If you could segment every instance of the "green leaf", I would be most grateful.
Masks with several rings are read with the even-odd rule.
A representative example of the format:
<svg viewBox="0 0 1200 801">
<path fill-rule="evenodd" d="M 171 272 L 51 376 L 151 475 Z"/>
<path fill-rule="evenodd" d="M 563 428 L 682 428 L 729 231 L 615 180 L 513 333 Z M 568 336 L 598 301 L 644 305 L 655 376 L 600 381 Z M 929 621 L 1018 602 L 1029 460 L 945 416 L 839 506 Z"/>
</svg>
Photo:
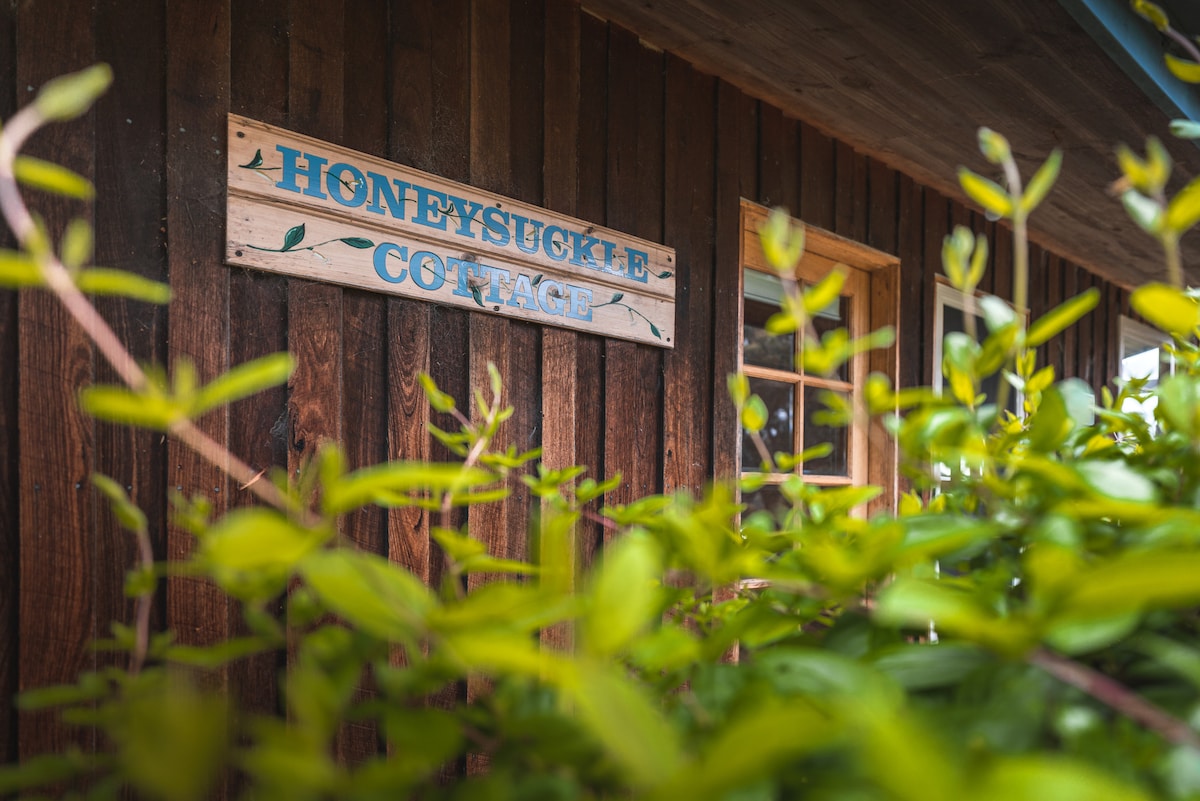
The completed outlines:
<svg viewBox="0 0 1200 801">
<path fill-rule="evenodd" d="M 986 210 L 1000 217 L 1011 217 L 1014 210 L 1014 205 L 1012 199 L 1004 189 L 996 183 L 973 172 L 964 167 L 960 167 L 958 171 L 959 183 L 968 196 Z"/>
<path fill-rule="evenodd" d="M 200 543 L 198 558 L 204 563 L 218 570 L 241 572 L 259 570 L 290 571 L 304 556 L 324 543 L 331 536 L 329 530 L 304 528 L 276 510 L 265 508 L 246 508 L 232 511 L 214 523 Z"/>
<path fill-rule="evenodd" d="M 751 395 L 747 400 L 742 410 L 741 421 L 743 428 L 750 432 L 759 432 L 766 425 L 768 414 L 765 402 L 757 395 Z"/>
<path fill-rule="evenodd" d="M 76 118 L 86 112 L 100 95 L 106 91 L 113 77 L 111 68 L 106 64 L 97 64 L 82 70 L 56 78 L 43 85 L 34 102 L 35 108 L 44 119 L 50 121 L 65 121 Z"/>
<path fill-rule="evenodd" d="M 71 170 L 54 163 L 19 154 L 14 160 L 13 167 L 14 174 L 17 180 L 28 187 L 81 200 L 91 200 L 95 193 L 93 184 L 87 179 Z"/>
<path fill-rule="evenodd" d="M 1141 228 L 1149 234 L 1157 236 L 1161 230 L 1164 216 L 1163 209 L 1160 204 L 1135 189 L 1129 189 L 1121 194 L 1122 203 L 1131 219 Z"/>
<path fill-rule="evenodd" d="M 393 641 L 409 639 L 423 631 L 425 616 L 435 604 L 429 590 L 420 579 L 385 558 L 367 553 L 345 549 L 317 551 L 308 556 L 299 567 L 306 582 L 328 608 L 348 622 L 377 637 Z"/>
<path fill-rule="evenodd" d="M 760 240 L 766 260 L 771 267 L 781 274 L 791 274 L 804 253 L 805 237 L 803 226 L 793 227 L 791 220 L 785 211 L 779 208 L 771 209 L 767 220 L 759 230 Z"/>
<path fill-rule="evenodd" d="M 990 163 L 1000 165 L 1011 158 L 1011 150 L 1008 140 L 1002 135 L 986 127 L 981 127 L 978 131 L 978 143 L 981 152 Z"/>
<path fill-rule="evenodd" d="M 657 278 L 661 279 L 665 279 L 670 277 L 674 274 L 669 271 L 664 271 L 658 274 L 657 273 Z"/>
<path fill-rule="evenodd" d="M 1184 338 L 1191 335 L 1200 321 L 1200 308 L 1197 301 L 1176 288 L 1159 283 L 1149 283 L 1135 289 L 1130 298 L 1131 306 L 1149 322 L 1167 333 Z"/>
<path fill-rule="evenodd" d="M 74 271 L 87 262 L 91 260 L 93 252 L 93 231 L 89 222 L 79 218 L 74 218 L 68 224 L 62 236 L 60 261 L 70 271 Z"/>
<path fill-rule="evenodd" d="M 108 385 L 96 385 L 83 388 L 80 393 L 81 406 L 86 413 L 98 419 L 159 430 L 164 430 L 185 417 L 183 408 L 173 400 L 162 395 L 153 393 L 139 394 L 120 386 Z"/>
<path fill-rule="evenodd" d="M 1196 139 L 1200 138 L 1200 122 L 1183 119 L 1178 119 L 1170 122 L 1169 127 L 1172 134 L 1178 138 L 1185 139 Z"/>
<path fill-rule="evenodd" d="M 601 657 L 607 657 L 623 650 L 635 636 L 658 617 L 661 601 L 661 557 L 653 540 L 644 536 L 627 535 L 606 548 L 603 561 L 591 587 L 588 612 L 582 623 L 582 636 L 588 653 Z"/>
<path fill-rule="evenodd" d="M 85 770 L 89 761 L 76 750 L 72 749 L 67 754 L 41 754 L 22 759 L 20 763 L 9 764 L 0 768 L 0 796 L 8 797 L 20 790 L 26 790 L 68 779 Z"/>
<path fill-rule="evenodd" d="M 847 276 L 847 271 L 842 266 L 836 266 L 823 278 L 815 285 L 806 291 L 803 296 L 803 306 L 806 312 L 810 316 L 814 315 L 828 307 L 838 299 Z"/>
<path fill-rule="evenodd" d="M 1164 58 L 1166 65 L 1173 75 L 1183 81 L 1190 83 L 1200 83 L 1200 63 L 1195 62 L 1179 58 L 1169 53 L 1165 53 Z"/>
<path fill-rule="evenodd" d="M 1058 756 L 1040 755 L 1023 755 L 998 759 L 989 770 L 978 775 L 972 787 L 972 798 L 976 801 L 1013 801 L 1017 799 L 1053 799 L 1057 801 L 1150 801 L 1150 797 L 1134 786 L 1125 784 L 1091 765 Z"/>
<path fill-rule="evenodd" d="M 614 293 L 612 297 L 609 302 L 611 304 L 615 304 L 623 299 L 623 293 Z"/>
<path fill-rule="evenodd" d="M 230 638 L 208 646 L 172 645 L 163 653 L 163 658 L 174 663 L 212 670 L 227 664 L 253 655 L 268 649 L 272 645 L 260 637 L 247 636 Z"/>
<path fill-rule="evenodd" d="M 1063 155 L 1061 150 L 1056 148 L 1037 171 L 1027 186 L 1020 200 L 1020 207 L 1027 214 L 1033 211 L 1044 199 L 1056 181 L 1060 171 Z"/>
<path fill-rule="evenodd" d="M 295 368 L 295 359 L 286 351 L 261 357 L 237 366 L 210 382 L 200 389 L 192 403 L 191 411 L 193 415 L 200 415 L 210 410 L 250 396 L 271 387 L 285 383 L 290 377 Z"/>
<path fill-rule="evenodd" d="M 1200 176 L 1191 181 L 1171 199 L 1168 203 L 1165 215 L 1165 225 L 1171 230 L 1180 234 L 1188 230 L 1200 220 Z"/>
<path fill-rule="evenodd" d="M 976 646 L 963 643 L 916 644 L 907 643 L 886 649 L 873 656 L 872 664 L 875 669 L 890 677 L 910 692 L 957 685 L 974 672 L 993 661 L 991 656 Z"/>
<path fill-rule="evenodd" d="M 1077 460 L 1073 465 L 1076 472 L 1095 493 L 1105 498 L 1138 503 L 1155 503 L 1159 498 L 1159 488 L 1142 472 L 1124 461 L 1116 461 L 1093 459 Z"/>
<path fill-rule="evenodd" d="M 302 223 L 289 229 L 285 235 L 283 245 L 281 250 L 285 252 L 290 250 L 299 244 L 305 238 L 305 224 Z"/>
<path fill-rule="evenodd" d="M 658 700 L 649 698 L 639 686 L 634 684 L 615 668 L 583 662 L 577 667 L 577 675 L 563 687 L 574 703 L 579 720 L 610 755 L 635 787 L 650 787 L 675 774 L 681 766 L 683 754 L 676 731 L 669 725 L 659 710 Z"/>
<path fill-rule="evenodd" d="M 368 504 L 392 505 L 399 494 L 418 493 L 436 497 L 444 493 L 458 493 L 496 481 L 496 475 L 490 471 L 454 463 L 446 464 L 419 462 L 398 461 L 379 464 L 358 470 L 326 486 L 323 498 L 323 507 L 328 515 L 339 515 Z"/>
<path fill-rule="evenodd" d="M 1072 325 L 1097 306 L 1099 299 L 1099 291 L 1094 286 L 1057 306 L 1032 323 L 1026 336 L 1026 345 L 1032 348 L 1043 344 Z"/>
<path fill-rule="evenodd" d="M 86 294 L 108 296 L 119 296 L 157 304 L 164 304 L 170 302 L 172 295 L 170 286 L 133 273 L 109 268 L 93 268 L 82 271 L 76 278 L 76 283 L 79 289 Z"/>
<path fill-rule="evenodd" d="M 649 323 L 649 328 L 651 332 L 656 338 L 661 339 L 661 332 L 653 323 Z"/>
<path fill-rule="evenodd" d="M 1169 18 L 1160 6 L 1148 0 L 1131 0 L 1130 5 L 1136 13 L 1151 22 L 1159 32 L 1165 32 L 1169 27 Z"/>
<path fill-rule="evenodd" d="M 372 240 L 360 237 L 346 237 L 339 240 L 345 244 L 357 249 L 365 249 L 374 247 L 374 244 Z"/>
<path fill-rule="evenodd" d="M 148 525 L 145 513 L 130 500 L 123 487 L 109 477 L 98 473 L 93 473 L 91 477 L 92 484 L 104 495 L 108 498 L 119 523 L 125 528 L 136 533 L 148 531 Z"/>
<path fill-rule="evenodd" d="M 5 250 L 0 250 L 0 287 L 13 288 L 23 288 L 41 286 L 45 283 L 39 263 L 29 255 L 17 251 Z"/>
<path fill-rule="evenodd" d="M 455 401 L 453 397 L 439 390 L 435 382 L 427 373 L 421 372 L 418 376 L 418 380 L 432 408 L 437 412 L 446 413 L 453 411 L 455 407 Z"/>
</svg>

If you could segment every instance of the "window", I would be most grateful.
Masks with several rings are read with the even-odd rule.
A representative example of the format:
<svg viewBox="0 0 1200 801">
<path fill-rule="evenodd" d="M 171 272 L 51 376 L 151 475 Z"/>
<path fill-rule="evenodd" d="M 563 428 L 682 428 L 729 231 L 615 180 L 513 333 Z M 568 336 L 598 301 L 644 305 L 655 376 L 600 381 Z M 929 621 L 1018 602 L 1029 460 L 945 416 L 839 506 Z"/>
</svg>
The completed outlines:
<svg viewBox="0 0 1200 801">
<path fill-rule="evenodd" d="M 940 394 L 944 381 L 942 362 L 944 339 L 947 334 L 954 332 L 970 333 L 973 328 L 975 339 L 981 343 L 987 338 L 988 331 L 980 309 L 975 301 L 978 296 L 970 297 L 947 283 L 939 275 L 935 290 L 934 322 L 932 341 L 933 389 Z M 983 381 L 980 388 L 989 402 L 998 402 L 1003 377 L 999 371 Z M 1010 385 L 1005 394 L 1005 408 L 1019 416 L 1022 414 L 1023 402 L 1021 394 Z M 970 327 L 968 321 L 974 323 Z"/>
<path fill-rule="evenodd" d="M 894 446 L 880 428 L 860 418 L 847 427 L 829 425 L 823 418 L 823 393 L 841 394 L 856 409 L 861 409 L 860 394 L 869 371 L 881 371 L 894 381 L 898 365 L 896 347 L 859 356 L 830 376 L 806 373 L 795 358 L 804 345 L 805 331 L 783 336 L 770 336 L 764 327 L 768 318 L 778 310 L 783 284 L 764 258 L 757 232 L 769 213 L 765 208 L 742 201 L 743 320 L 741 342 L 741 366 L 754 392 L 764 399 L 770 416 L 762 435 L 769 452 L 798 453 L 821 443 L 829 443 L 829 453 L 796 466 L 806 482 L 827 486 L 846 486 L 876 482 L 884 487 L 884 496 L 877 504 L 894 505 L 896 475 Z M 797 267 L 796 279 L 803 284 L 816 283 L 839 263 L 849 269 L 841 297 L 817 314 L 813 326 L 817 337 L 842 326 L 855 338 L 883 325 L 895 326 L 898 315 L 898 259 L 813 227 L 806 227 L 806 254 Z M 750 509 L 775 507 L 783 501 L 778 487 L 789 474 L 775 473 L 767 476 L 766 486 L 745 500 Z M 740 465 L 741 475 L 761 472 L 762 459 L 750 437 L 742 435 Z"/>
<path fill-rule="evenodd" d="M 1165 343 L 1162 333 L 1123 315 L 1119 321 L 1120 344 L 1119 349 L 1119 378 L 1124 382 L 1133 379 L 1148 379 L 1145 386 L 1148 391 L 1158 385 L 1160 376 L 1174 373 L 1174 360 L 1164 347 Z M 1123 399 L 1121 411 L 1139 414 L 1147 421 L 1152 433 L 1157 431 L 1157 422 L 1154 416 L 1158 398 L 1152 396 L 1141 401 L 1130 398 Z"/>
</svg>

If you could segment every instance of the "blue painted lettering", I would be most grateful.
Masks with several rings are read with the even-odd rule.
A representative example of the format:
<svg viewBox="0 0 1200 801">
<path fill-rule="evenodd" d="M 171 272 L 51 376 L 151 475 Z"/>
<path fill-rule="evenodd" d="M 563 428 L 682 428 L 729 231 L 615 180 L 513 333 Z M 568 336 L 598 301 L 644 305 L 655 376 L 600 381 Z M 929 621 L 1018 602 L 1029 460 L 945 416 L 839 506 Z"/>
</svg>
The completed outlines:
<svg viewBox="0 0 1200 801">
<path fill-rule="evenodd" d="M 511 296 L 508 301 L 508 305 L 533 311 L 537 311 L 538 307 L 532 286 L 530 278 L 523 274 L 518 274 L 515 281 L 515 285 Z"/>
<path fill-rule="evenodd" d="M 441 288 L 445 282 L 445 267 L 441 258 L 436 254 L 429 251 L 420 251 L 413 254 L 410 263 L 410 268 L 413 281 L 421 288 L 430 291 L 435 291 Z"/>
<path fill-rule="evenodd" d="M 514 235 L 515 243 L 522 252 L 532 255 L 537 253 L 541 245 L 540 236 L 541 229 L 544 225 L 543 221 L 530 219 L 520 215 L 511 215 L 515 225 Z M 528 224 L 532 224 L 532 231 L 526 233 L 525 229 Z"/>
<path fill-rule="evenodd" d="M 632 248 L 626 247 L 626 251 L 628 255 L 628 263 L 625 273 L 630 279 L 645 283 L 648 279 L 647 266 L 649 257 L 647 253 Z"/>
<path fill-rule="evenodd" d="M 301 155 L 299 151 L 277 144 L 276 149 L 283 156 L 281 180 L 276 183 L 276 187 L 287 191 L 296 192 L 302 191 L 296 180 L 297 174 L 303 174 L 306 178 L 306 186 L 303 190 L 303 194 L 322 199 L 327 197 L 321 189 L 320 177 L 322 168 L 329 160 L 307 153 L 303 154 L 307 163 L 303 168 L 299 167 L 297 159 Z"/>
<path fill-rule="evenodd" d="M 566 240 L 566 231 L 558 225 L 551 225 L 546 227 L 543 237 L 543 248 L 546 254 L 552 259 L 556 261 L 563 261 L 566 257 L 567 253 Z"/>
<path fill-rule="evenodd" d="M 367 177 L 371 187 L 371 198 L 366 208 L 370 212 L 384 214 L 384 209 L 380 202 L 381 198 L 386 202 L 388 212 L 394 219 L 404 219 L 404 204 L 407 199 L 406 195 L 410 184 L 398 179 L 393 179 L 397 191 L 394 193 L 387 177 L 378 173 L 368 171 Z"/>
<path fill-rule="evenodd" d="M 537 296 L 538 302 L 543 311 L 548 314 L 558 316 L 564 316 L 564 286 L 558 282 L 544 278 L 538 287 Z"/>
<path fill-rule="evenodd" d="M 326 186 L 329 193 L 337 203 L 344 206 L 353 207 L 361 206 L 365 201 L 367 189 L 365 180 L 362 172 L 353 166 L 345 163 L 337 163 L 330 167 L 326 174 Z M 352 194 L 348 199 L 343 194 L 343 190 L 351 190 Z"/>
<path fill-rule="evenodd" d="M 381 279 L 389 283 L 402 283 L 408 272 L 402 267 L 397 274 L 393 275 L 388 271 L 387 256 L 394 253 L 401 261 L 407 261 L 408 253 L 408 248 L 391 243 L 382 243 L 375 248 L 373 255 L 373 260 L 375 271 Z"/>
<path fill-rule="evenodd" d="M 571 235 L 572 245 L 572 255 L 570 263 L 573 265 L 586 267 L 590 269 L 598 269 L 599 267 L 592 249 L 600 243 L 600 239 L 573 231 Z"/>
<path fill-rule="evenodd" d="M 412 221 L 418 224 L 445 231 L 447 227 L 445 214 L 447 199 L 446 194 L 417 185 L 413 186 L 417 196 L 417 205 Z"/>
<path fill-rule="evenodd" d="M 482 237 L 484 241 L 503 248 L 509 244 L 511 237 L 509 229 L 509 213 L 495 207 L 489 207 L 483 210 L 482 217 L 483 224 Z"/>
<path fill-rule="evenodd" d="M 471 228 L 475 218 L 483 207 L 480 203 L 466 200 L 452 195 L 448 198 L 453 208 L 457 226 L 456 234 L 463 237 L 476 238 Z"/>
<path fill-rule="evenodd" d="M 456 285 L 453 294 L 459 297 L 470 298 L 474 297 L 470 291 L 470 274 L 473 270 L 478 276 L 478 265 L 471 261 L 467 261 L 452 257 L 446 257 L 446 268 L 448 273 L 453 269 L 457 277 Z"/>
<path fill-rule="evenodd" d="M 592 321 L 592 310 L 590 306 L 592 299 L 592 291 L 586 288 L 568 285 L 569 302 L 565 317 L 578 320 L 587 321 Z"/>
</svg>

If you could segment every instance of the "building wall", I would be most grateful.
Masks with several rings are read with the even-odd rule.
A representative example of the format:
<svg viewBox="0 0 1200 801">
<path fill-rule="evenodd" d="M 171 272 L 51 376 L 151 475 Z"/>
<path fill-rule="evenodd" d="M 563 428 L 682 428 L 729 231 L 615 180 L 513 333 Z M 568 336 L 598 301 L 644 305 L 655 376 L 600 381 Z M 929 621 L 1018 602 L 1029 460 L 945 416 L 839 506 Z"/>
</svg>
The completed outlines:
<svg viewBox="0 0 1200 801">
<path fill-rule="evenodd" d="M 737 436 L 723 378 L 737 363 L 739 196 L 786 208 L 806 221 L 902 257 L 900 374 L 907 385 L 930 378 L 930 313 L 942 239 L 954 222 L 995 234 L 998 227 L 821 132 L 562 0 L 295 0 L 283 4 L 224 0 L 32 0 L 0 10 L 0 116 L 7 117 L 46 79 L 100 59 L 112 64 L 118 82 L 87 118 L 42 132 L 30 150 L 95 178 L 99 201 L 92 207 L 36 197 L 36 205 L 57 229 L 72 215 L 88 217 L 96 228 L 96 262 L 171 282 L 176 297 L 168 307 L 101 299 L 100 309 L 139 359 L 163 363 L 189 357 L 205 378 L 259 355 L 288 348 L 300 361 L 292 383 L 204 418 L 203 428 L 256 468 L 284 465 L 293 473 L 326 437 L 343 441 L 352 467 L 386 459 L 445 459 L 423 430 L 429 415 L 414 376 L 426 370 L 466 408 L 471 387 L 485 383 L 487 361 L 498 365 L 515 412 L 501 438 L 522 450 L 541 445 L 550 464 L 588 464 L 592 476 L 624 474 L 612 503 L 657 491 L 694 487 L 733 470 Z M 670 245 L 678 254 L 677 347 L 671 351 L 224 266 L 224 126 L 232 111 Z M 245 502 L 246 494 L 197 457 L 159 436 L 91 422 L 74 403 L 82 385 L 114 381 L 113 372 L 47 295 L 0 293 L 0 697 L 0 755 L 42 752 L 69 736 L 46 717 L 15 716 L 8 701 L 17 690 L 61 682 L 109 661 L 87 646 L 114 619 L 130 621 L 133 607 L 121 594 L 122 577 L 137 551 L 87 483 L 93 470 L 116 477 L 148 513 L 158 557 L 183 558 L 190 538 L 170 524 L 171 492 L 206 496 L 218 511 Z M 1071 263 L 1034 248 L 1033 313 L 1093 284 L 1102 290 L 1102 313 L 1045 346 L 1046 359 L 1096 385 L 1115 370 L 1116 316 L 1128 301 L 1123 291 Z M 161 590 L 154 621 L 190 642 L 206 642 L 238 630 L 238 613 L 205 584 L 172 577 Z M 372 510 L 346 520 L 345 535 L 436 582 L 424 512 Z M 472 530 L 502 556 L 524 557 L 530 494 L 514 479 L 511 503 L 472 514 Z M 251 705 L 272 708 L 276 663 L 260 660 L 231 667 L 223 679 Z M 1009 248 L 1000 236 L 985 288 L 1007 297 Z M 348 732 L 340 746 L 347 753 L 373 748 L 373 734 Z M 581 533 L 586 559 L 603 546 L 604 533 L 587 523 Z"/>
</svg>

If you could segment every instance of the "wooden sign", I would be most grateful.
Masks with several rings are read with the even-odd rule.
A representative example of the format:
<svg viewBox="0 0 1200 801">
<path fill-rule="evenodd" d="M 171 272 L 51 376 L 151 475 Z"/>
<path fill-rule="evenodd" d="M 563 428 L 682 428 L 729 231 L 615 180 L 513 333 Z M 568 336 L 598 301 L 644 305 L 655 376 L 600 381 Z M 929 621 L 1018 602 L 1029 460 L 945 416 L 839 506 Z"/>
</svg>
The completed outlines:
<svg viewBox="0 0 1200 801">
<path fill-rule="evenodd" d="M 670 248 L 246 118 L 229 115 L 226 261 L 231 264 L 435 302 L 669 348 L 674 346 L 675 252 Z"/>
</svg>

